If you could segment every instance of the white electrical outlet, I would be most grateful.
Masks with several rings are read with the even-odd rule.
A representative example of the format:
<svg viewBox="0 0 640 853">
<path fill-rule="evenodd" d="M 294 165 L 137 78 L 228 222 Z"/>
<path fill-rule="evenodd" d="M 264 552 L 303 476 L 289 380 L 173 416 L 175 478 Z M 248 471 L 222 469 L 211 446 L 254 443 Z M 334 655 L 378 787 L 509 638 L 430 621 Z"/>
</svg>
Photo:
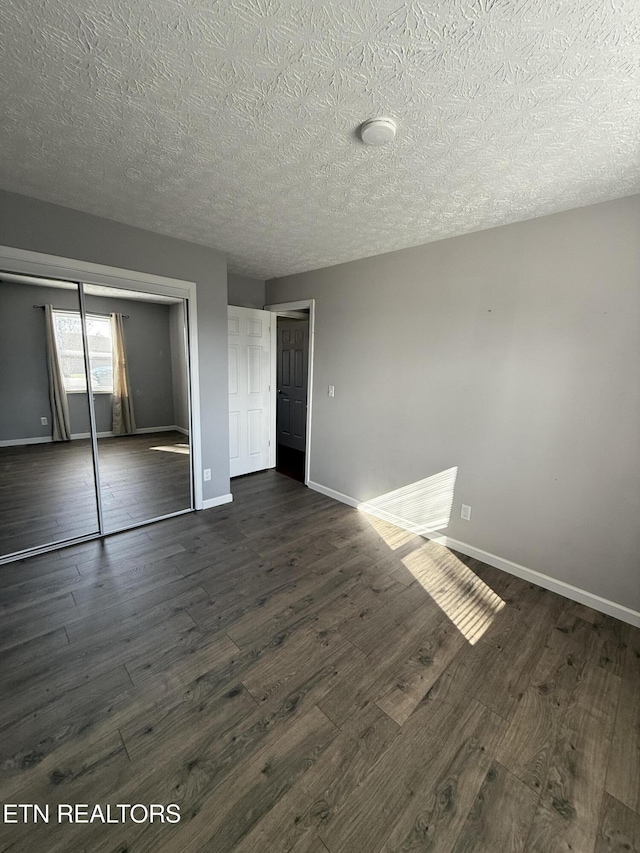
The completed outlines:
<svg viewBox="0 0 640 853">
<path fill-rule="evenodd" d="M 471 516 L 471 508 L 469 505 L 461 504 L 460 517 L 464 520 L 469 521 Z"/>
<path fill-rule="evenodd" d="M 41 425 L 46 425 L 48 424 L 48 420 L 47 417 L 41 417 Z"/>
<path fill-rule="evenodd" d="M 208 469 L 204 469 L 203 474 L 204 481 L 210 481 L 211 479 L 211 468 L 206 468 Z"/>
<path fill-rule="evenodd" d="M 328 388 L 328 396 L 331 397 L 335 397 L 335 386 L 333 385 L 329 385 Z"/>
</svg>

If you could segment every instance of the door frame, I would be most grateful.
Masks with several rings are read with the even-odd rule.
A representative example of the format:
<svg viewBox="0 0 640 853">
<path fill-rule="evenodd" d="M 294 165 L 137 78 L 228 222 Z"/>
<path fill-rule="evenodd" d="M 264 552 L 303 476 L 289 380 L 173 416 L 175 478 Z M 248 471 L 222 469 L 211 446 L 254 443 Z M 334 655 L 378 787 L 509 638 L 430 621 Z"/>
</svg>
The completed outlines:
<svg viewBox="0 0 640 853">
<path fill-rule="evenodd" d="M 315 299 L 309 299 L 265 305 L 263 309 L 277 316 L 291 316 L 291 312 L 297 312 L 307 308 L 309 312 L 309 344 L 307 382 L 307 405 L 304 484 L 308 486 L 310 479 L 312 406 L 313 398 L 313 374 L 315 339 Z M 277 409 L 277 321 L 271 323 L 271 399 L 270 434 L 273 438 L 269 450 L 269 465 L 272 469 L 276 464 L 276 455 L 277 433 L 276 427 Z"/>
<path fill-rule="evenodd" d="M 187 328 L 189 355 L 189 390 L 191 462 L 192 508 L 197 510 L 203 508 L 200 396 L 196 282 L 182 280 L 85 261 L 0 245 L 0 268 L 27 275 L 39 276 L 155 293 L 161 295 L 174 296 L 185 299 L 188 319 Z M 96 538 L 105 534 L 96 534 L 88 538 Z"/>
</svg>

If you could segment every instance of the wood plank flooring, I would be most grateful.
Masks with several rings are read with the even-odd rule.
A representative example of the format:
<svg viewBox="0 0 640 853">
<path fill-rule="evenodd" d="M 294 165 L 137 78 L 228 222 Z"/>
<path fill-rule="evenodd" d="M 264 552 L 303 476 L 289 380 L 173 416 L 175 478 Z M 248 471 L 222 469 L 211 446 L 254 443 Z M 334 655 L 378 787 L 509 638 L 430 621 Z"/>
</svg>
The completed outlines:
<svg viewBox="0 0 640 853">
<path fill-rule="evenodd" d="M 90 440 L 79 439 L 71 441 L 0 448 L 0 556 L 98 532 L 98 522 Z M 98 450 L 105 529 L 112 531 L 190 507 L 190 474 L 188 438 L 176 430 L 157 433 L 98 439 Z"/>
<path fill-rule="evenodd" d="M 603 853 L 640 852 L 640 634 L 638 630 L 330 500 L 271 470 L 233 481 L 234 503 L 0 567 L 0 802 L 49 805 L 52 822 L 0 825 L 0 853 L 205 853 L 395 853 L 413 851 L 448 853 Z M 56 823 L 54 814 L 58 804 L 179 804 L 181 822 Z"/>
</svg>

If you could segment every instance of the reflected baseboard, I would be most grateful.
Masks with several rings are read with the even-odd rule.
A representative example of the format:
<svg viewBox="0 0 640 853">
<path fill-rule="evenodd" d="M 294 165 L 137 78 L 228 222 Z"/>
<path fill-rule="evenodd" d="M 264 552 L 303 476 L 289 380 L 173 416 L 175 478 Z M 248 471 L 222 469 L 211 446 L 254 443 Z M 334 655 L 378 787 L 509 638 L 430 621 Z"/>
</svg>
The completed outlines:
<svg viewBox="0 0 640 853">
<path fill-rule="evenodd" d="M 168 426 L 163 426 L 143 428 L 136 429 L 132 435 L 150 434 L 155 433 L 176 431 L 188 435 L 188 431 L 175 425 L 166 425 Z M 97 432 L 97 438 L 122 437 L 127 437 L 125 436 L 118 436 L 112 431 Z M 71 434 L 71 440 L 91 438 L 90 433 L 86 432 L 86 433 Z"/>
<path fill-rule="evenodd" d="M 24 446 L 34 444 L 53 443 L 53 439 L 49 436 L 43 437 L 34 437 L 4 440 L 0 440 L 0 447 Z M 188 436 L 190 430 L 174 425 L 165 425 L 167 426 L 150 427 L 137 429 L 134 434 L 144 434 L 175 431 Z M 71 440 L 79 440 L 88 439 L 91 437 L 89 432 L 75 433 L 71 435 Z M 104 438 L 115 437 L 115 434 L 111 431 L 97 432 L 97 438 Z"/>
<path fill-rule="evenodd" d="M 28 445 L 37 444 L 52 443 L 52 437 L 32 437 L 34 438 L 14 439 L 4 440 L 0 441 L 0 447 L 24 446 Z"/>
<path fill-rule="evenodd" d="M 165 426 L 144 428 L 136 429 L 135 434 L 146 434 L 150 433 L 161 432 L 176 431 L 186 435 L 190 433 L 185 429 L 176 425 L 168 425 L 170 426 Z"/>
</svg>

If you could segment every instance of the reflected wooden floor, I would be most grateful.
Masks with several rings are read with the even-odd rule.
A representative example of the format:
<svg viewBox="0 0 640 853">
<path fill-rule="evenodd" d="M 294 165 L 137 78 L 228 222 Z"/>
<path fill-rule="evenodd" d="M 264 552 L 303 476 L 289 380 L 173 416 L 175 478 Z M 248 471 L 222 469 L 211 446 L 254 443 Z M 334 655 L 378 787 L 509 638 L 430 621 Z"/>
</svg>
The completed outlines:
<svg viewBox="0 0 640 853">
<path fill-rule="evenodd" d="M 90 440 L 75 441 L 0 448 L 0 554 L 6 554 L 96 532 L 98 528 Z M 190 505 L 190 482 L 187 437 L 176 431 L 99 439 L 102 496 L 106 529 L 113 530 L 186 508 Z"/>
<path fill-rule="evenodd" d="M 640 850 L 640 631 L 336 503 L 273 471 L 234 481 L 234 504 L 174 519 L 1 568 L 0 788 L 2 803 L 180 804 L 181 822 L 2 826 L 0 852 L 223 853 L 390 853 L 394 851 L 521 851 L 599 853 Z"/>
<path fill-rule="evenodd" d="M 188 437 L 176 431 L 98 439 L 101 488 L 106 531 L 114 530 L 152 518 L 157 517 L 188 508 L 191 502 L 190 491 L 190 465 Z"/>
</svg>

